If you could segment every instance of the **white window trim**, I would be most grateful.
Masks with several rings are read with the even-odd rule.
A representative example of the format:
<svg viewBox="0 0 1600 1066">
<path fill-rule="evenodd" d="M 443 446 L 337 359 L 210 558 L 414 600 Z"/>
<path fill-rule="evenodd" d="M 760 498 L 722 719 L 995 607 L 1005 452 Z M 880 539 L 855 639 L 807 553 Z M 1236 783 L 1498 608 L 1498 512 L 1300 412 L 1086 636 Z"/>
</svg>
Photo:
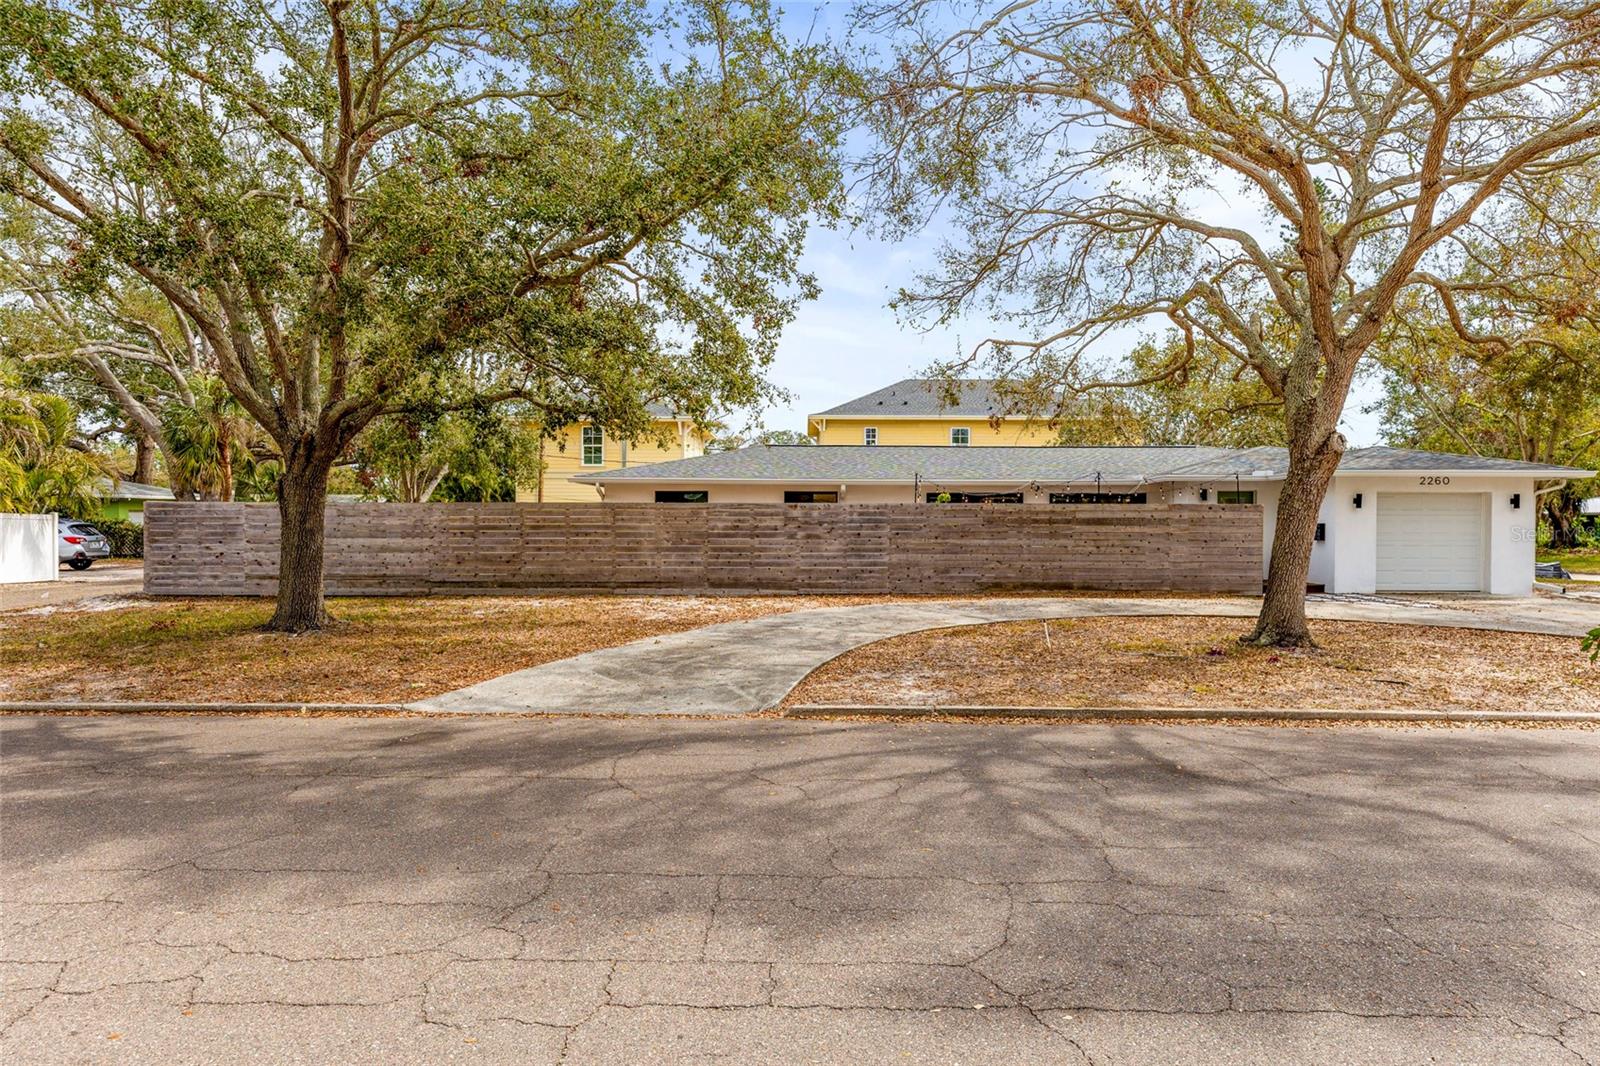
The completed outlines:
<svg viewBox="0 0 1600 1066">
<path fill-rule="evenodd" d="M 591 425 L 586 425 L 580 428 L 580 465 L 587 467 L 600 467 L 604 465 L 604 431 L 598 427 Z M 597 446 L 599 450 L 599 459 L 595 462 L 588 462 L 588 448 Z M 589 445 L 586 439 L 591 432 L 599 438 L 598 445 Z"/>
<path fill-rule="evenodd" d="M 970 446 L 970 427 L 951 427 L 949 434 L 949 442 L 951 446 Z M 958 432 L 965 433 L 967 438 L 966 440 L 958 443 L 956 436 Z"/>
<path fill-rule="evenodd" d="M 878 428 L 874 426 L 869 426 L 863 428 L 863 444 L 867 446 L 876 446 L 878 442 Z"/>
</svg>

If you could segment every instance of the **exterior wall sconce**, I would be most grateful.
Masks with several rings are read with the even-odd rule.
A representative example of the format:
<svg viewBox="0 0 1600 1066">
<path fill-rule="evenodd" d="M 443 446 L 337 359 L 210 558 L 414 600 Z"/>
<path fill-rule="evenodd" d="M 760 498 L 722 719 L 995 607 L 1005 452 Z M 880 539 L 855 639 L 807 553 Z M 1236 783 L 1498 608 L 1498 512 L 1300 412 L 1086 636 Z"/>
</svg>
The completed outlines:
<svg viewBox="0 0 1600 1066">
<path fill-rule="evenodd" d="M 1363 493 L 1356 493 L 1353 498 L 1353 505 L 1355 509 L 1361 509 L 1363 501 Z"/>
<path fill-rule="evenodd" d="M 1513 510 L 1520 509 L 1520 493 L 1513 493 L 1510 497 L 1510 502 Z"/>
<path fill-rule="evenodd" d="M 1326 542 L 1326 524 L 1320 522 L 1316 524 L 1314 540 L 1318 542 Z"/>
</svg>

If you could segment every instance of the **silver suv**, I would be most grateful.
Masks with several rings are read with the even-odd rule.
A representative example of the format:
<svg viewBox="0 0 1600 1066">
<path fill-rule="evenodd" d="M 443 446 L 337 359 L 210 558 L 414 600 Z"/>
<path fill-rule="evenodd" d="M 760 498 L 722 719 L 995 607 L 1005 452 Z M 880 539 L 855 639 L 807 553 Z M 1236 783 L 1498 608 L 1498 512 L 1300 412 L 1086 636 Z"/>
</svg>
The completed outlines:
<svg viewBox="0 0 1600 1066">
<path fill-rule="evenodd" d="M 101 532 L 87 523 L 64 518 L 58 518 L 58 558 L 75 570 L 84 570 L 90 567 L 95 559 L 103 559 L 110 556 L 109 543 Z"/>
</svg>

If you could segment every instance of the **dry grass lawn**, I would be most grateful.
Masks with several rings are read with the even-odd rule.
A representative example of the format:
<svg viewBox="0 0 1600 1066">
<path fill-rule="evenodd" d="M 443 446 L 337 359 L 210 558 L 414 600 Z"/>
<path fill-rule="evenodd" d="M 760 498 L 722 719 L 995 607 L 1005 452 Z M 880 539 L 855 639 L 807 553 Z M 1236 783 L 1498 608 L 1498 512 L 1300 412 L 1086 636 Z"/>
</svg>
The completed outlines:
<svg viewBox="0 0 1600 1066">
<path fill-rule="evenodd" d="M 1241 618 L 1104 618 L 1006 623 L 928 631 L 882 641 L 850 652 L 813 672 L 785 701 L 785 705 L 811 704 L 1036 706 L 1041 707 L 1248 707 L 1542 711 L 1600 711 L 1600 669 L 1579 654 L 1578 639 L 1428 627 L 1325 621 L 1312 623 L 1319 650 L 1293 653 L 1239 646 L 1236 639 L 1248 624 Z"/>
<path fill-rule="evenodd" d="M 870 602 L 870 597 L 653 597 L 543 596 L 536 598 L 336 599 L 329 603 L 339 625 L 325 633 L 289 636 L 262 631 L 273 610 L 272 600 L 203 599 L 130 603 L 115 610 L 62 608 L 0 615 L 0 701 L 107 699 L 212 702 L 409 702 L 527 667 L 592 650 L 704 625 L 814 607 Z"/>
</svg>

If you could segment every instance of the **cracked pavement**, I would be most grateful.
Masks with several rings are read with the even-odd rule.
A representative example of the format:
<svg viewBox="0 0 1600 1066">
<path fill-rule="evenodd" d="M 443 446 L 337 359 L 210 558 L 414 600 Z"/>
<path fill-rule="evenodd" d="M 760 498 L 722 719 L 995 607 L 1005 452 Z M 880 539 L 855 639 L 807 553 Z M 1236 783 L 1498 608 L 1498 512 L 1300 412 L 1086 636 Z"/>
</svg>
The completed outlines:
<svg viewBox="0 0 1600 1066">
<path fill-rule="evenodd" d="M 941 1063 L 1345 1062 L 1600 1063 L 1600 734 L 1573 730 L 910 725 L 769 720 L 431 720 L 12 717 L 0 720 L 0 1055 L 6 1062 Z"/>
</svg>

